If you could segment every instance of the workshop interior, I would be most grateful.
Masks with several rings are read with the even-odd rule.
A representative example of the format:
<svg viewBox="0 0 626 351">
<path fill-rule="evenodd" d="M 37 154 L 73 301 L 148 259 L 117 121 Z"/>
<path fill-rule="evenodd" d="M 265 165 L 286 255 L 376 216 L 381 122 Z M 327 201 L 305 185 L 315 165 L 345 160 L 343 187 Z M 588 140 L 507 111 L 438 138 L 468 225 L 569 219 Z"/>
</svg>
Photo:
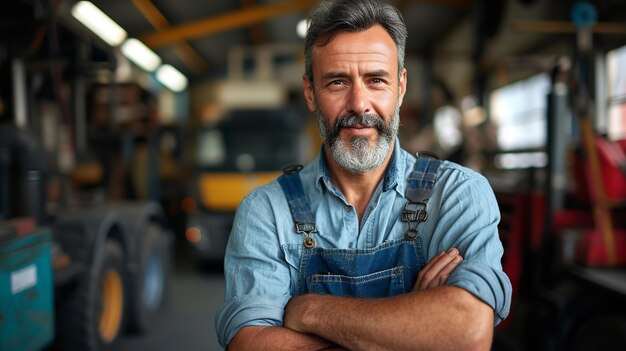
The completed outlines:
<svg viewBox="0 0 626 351">
<path fill-rule="evenodd" d="M 304 45 L 308 13 L 318 2 L 314 0 L 8 0 L 0 2 L 0 350 L 220 350 L 212 320 L 224 297 L 223 260 L 237 205 L 249 191 L 278 177 L 285 166 L 310 162 L 321 148 L 317 116 L 308 110 L 303 93 Z M 399 142 L 408 152 L 428 151 L 482 173 L 494 190 L 500 210 L 499 235 L 504 247 L 502 265 L 513 287 L 510 315 L 495 328 L 492 350 L 623 350 L 626 340 L 626 0 L 382 0 L 400 9 L 408 30 L 406 51 L 407 91 L 400 112 Z"/>
</svg>

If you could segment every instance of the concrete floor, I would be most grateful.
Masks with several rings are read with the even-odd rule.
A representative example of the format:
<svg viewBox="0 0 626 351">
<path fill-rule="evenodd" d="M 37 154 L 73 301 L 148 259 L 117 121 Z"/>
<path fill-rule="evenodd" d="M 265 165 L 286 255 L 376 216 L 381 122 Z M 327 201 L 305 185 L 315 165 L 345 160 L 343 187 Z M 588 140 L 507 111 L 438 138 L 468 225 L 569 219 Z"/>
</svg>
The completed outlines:
<svg viewBox="0 0 626 351">
<path fill-rule="evenodd" d="M 214 324 L 214 318 L 216 311 L 223 305 L 224 289 L 224 280 L 222 271 L 218 269 L 199 269 L 197 265 L 188 260 L 189 255 L 183 251 L 175 254 L 175 262 L 172 273 L 168 304 L 150 332 L 144 335 L 125 335 L 116 346 L 115 351 L 135 351 L 139 350 L 164 351 L 168 350 L 203 351 L 222 350 L 217 340 Z"/>
</svg>

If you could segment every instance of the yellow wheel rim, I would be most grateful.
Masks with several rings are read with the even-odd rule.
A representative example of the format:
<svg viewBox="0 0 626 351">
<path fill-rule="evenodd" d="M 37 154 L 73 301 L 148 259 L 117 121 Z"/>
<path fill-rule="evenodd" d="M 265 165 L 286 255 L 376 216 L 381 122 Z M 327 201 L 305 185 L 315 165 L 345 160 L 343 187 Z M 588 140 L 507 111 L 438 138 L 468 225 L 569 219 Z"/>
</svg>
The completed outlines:
<svg viewBox="0 0 626 351">
<path fill-rule="evenodd" d="M 111 269 L 106 272 L 102 284 L 102 303 L 99 324 L 99 330 L 101 338 L 105 343 L 110 343 L 115 339 L 119 331 L 122 318 L 123 304 L 123 299 L 124 295 L 122 283 L 119 273 L 116 271 Z"/>
</svg>

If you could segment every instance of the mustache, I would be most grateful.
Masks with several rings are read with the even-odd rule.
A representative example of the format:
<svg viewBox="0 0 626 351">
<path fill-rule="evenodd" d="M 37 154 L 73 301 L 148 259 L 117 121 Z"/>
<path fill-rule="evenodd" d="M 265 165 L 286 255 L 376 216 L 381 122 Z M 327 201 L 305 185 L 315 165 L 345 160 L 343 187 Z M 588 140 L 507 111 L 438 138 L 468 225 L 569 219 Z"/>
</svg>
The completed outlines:
<svg viewBox="0 0 626 351">
<path fill-rule="evenodd" d="M 333 130 L 334 134 L 338 134 L 341 127 L 342 128 L 351 127 L 362 126 L 370 128 L 375 128 L 382 134 L 388 131 L 388 127 L 382 118 L 376 114 L 352 114 L 348 115 L 341 116 L 334 122 Z"/>
</svg>

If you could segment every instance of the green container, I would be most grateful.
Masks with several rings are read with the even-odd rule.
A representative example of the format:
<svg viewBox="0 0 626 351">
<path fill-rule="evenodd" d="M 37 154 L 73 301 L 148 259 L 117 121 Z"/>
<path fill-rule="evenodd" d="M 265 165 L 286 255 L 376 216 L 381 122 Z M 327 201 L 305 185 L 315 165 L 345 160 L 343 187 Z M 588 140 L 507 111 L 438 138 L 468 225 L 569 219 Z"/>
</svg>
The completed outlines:
<svg viewBox="0 0 626 351">
<path fill-rule="evenodd" d="M 51 266 L 50 239 L 50 233 L 48 229 L 38 229 L 32 233 L 8 240 L 0 242 L 0 351 L 15 351 L 40 350 L 49 344 L 53 340 L 54 328 L 54 321 L 53 280 Z"/>
</svg>

